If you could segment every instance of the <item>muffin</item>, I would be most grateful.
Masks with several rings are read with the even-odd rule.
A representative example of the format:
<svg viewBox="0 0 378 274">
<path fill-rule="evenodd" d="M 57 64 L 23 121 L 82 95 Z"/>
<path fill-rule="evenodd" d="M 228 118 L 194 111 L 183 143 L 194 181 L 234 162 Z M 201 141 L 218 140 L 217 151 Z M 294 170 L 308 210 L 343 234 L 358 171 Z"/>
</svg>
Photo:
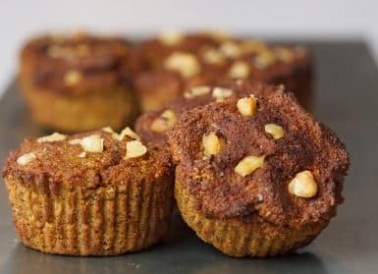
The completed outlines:
<svg viewBox="0 0 378 274">
<path fill-rule="evenodd" d="M 125 73 L 130 52 L 129 48 L 126 42 L 118 38 L 104 37 L 98 37 L 88 34 L 78 33 L 70 36 L 62 36 L 56 35 L 38 37 L 27 42 L 21 51 L 20 77 L 21 91 L 31 111 L 34 120 L 43 127 L 66 132 L 76 132 L 90 130 L 108 126 L 118 130 L 133 122 L 138 112 L 138 105 L 135 101 L 135 97 L 132 91 L 129 76 Z"/>
<path fill-rule="evenodd" d="M 147 112 L 137 118 L 135 125 L 135 129 L 138 134 L 144 140 L 158 145 L 167 147 L 166 132 L 172 128 L 180 114 L 188 110 L 198 106 L 204 105 L 211 102 L 222 100 L 233 95 L 248 95 L 252 93 L 262 95 L 268 94 L 276 90 L 274 86 L 269 86 L 257 81 L 237 79 L 239 80 L 222 80 L 213 85 L 208 85 L 196 86 L 171 100 L 166 107 L 161 110 Z"/>
<path fill-rule="evenodd" d="M 265 257 L 288 253 L 308 244 L 328 225 L 331 218 L 336 215 L 337 206 L 343 202 L 342 192 L 344 177 L 349 166 L 349 157 L 343 144 L 332 131 L 309 114 L 297 103 L 293 95 L 284 91 L 282 86 L 275 86 L 276 91 L 264 96 L 256 94 L 252 95 L 232 96 L 221 101 L 194 108 L 181 114 L 174 126 L 167 134 L 176 166 L 175 189 L 175 196 L 179 210 L 184 220 L 197 234 L 202 240 L 212 245 L 227 255 L 239 257 L 244 256 Z"/>
<path fill-rule="evenodd" d="M 135 133 L 127 128 L 119 134 L 115 133 L 108 127 L 100 130 L 68 136 L 57 133 L 36 140 L 26 139 L 16 151 L 10 153 L 3 171 L 3 175 L 9 195 L 16 231 L 23 244 L 46 253 L 84 256 L 87 255 L 102 256 L 114 255 L 146 249 L 161 240 L 168 230 L 173 208 L 173 171 L 170 155 L 161 149 L 143 144 Z"/>
<path fill-rule="evenodd" d="M 311 96 L 312 81 L 312 64 L 309 52 L 303 47 L 299 47 L 279 45 L 271 45 L 255 40 L 240 40 L 225 36 L 206 34 L 189 34 L 185 35 L 176 33 L 159 37 L 145 42 L 138 47 L 137 54 L 141 68 L 134 78 L 134 85 L 143 111 L 158 110 L 165 106 L 174 97 L 195 86 L 213 84 L 220 79 L 251 79 L 278 84 L 284 84 L 289 90 L 294 92 L 302 104 L 307 107 Z"/>
</svg>

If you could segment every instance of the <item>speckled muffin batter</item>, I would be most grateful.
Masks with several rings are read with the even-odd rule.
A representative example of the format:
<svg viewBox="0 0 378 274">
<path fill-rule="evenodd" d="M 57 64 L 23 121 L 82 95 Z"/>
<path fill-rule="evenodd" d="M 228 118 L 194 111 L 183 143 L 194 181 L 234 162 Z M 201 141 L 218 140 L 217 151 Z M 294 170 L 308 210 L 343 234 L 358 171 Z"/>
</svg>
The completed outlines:
<svg viewBox="0 0 378 274">
<path fill-rule="evenodd" d="M 202 240 L 211 244 L 221 251 L 231 256 L 248 256 L 265 257 L 288 253 L 308 244 L 327 226 L 331 218 L 336 215 L 337 206 L 343 201 L 342 192 L 343 182 L 349 166 L 349 158 L 344 146 L 334 133 L 299 106 L 292 94 L 284 92 L 283 86 L 277 86 L 275 91 L 265 96 L 255 95 L 232 96 L 221 101 L 198 107 L 181 114 L 172 130 L 167 133 L 176 166 L 175 198 L 183 218 Z"/>
<path fill-rule="evenodd" d="M 173 209 L 173 168 L 170 155 L 158 148 L 143 144 L 139 137 L 127 127 L 119 135 L 109 128 L 70 136 L 56 133 L 36 140 L 26 139 L 19 148 L 9 155 L 3 171 L 3 175 L 9 195 L 16 230 L 22 242 L 27 246 L 47 253 L 71 255 L 93 255 L 98 256 L 115 255 L 147 248 L 161 240 L 168 230 Z"/>
<path fill-rule="evenodd" d="M 118 130 L 133 122 L 138 112 L 138 105 L 133 94 L 127 69 L 130 53 L 127 43 L 119 38 L 102 37 L 81 33 L 77 33 L 69 36 L 53 35 L 37 37 L 27 42 L 21 52 L 20 78 L 21 90 L 36 122 L 46 128 L 67 132 L 76 132 L 96 129 L 105 126 L 110 126 Z"/>
</svg>

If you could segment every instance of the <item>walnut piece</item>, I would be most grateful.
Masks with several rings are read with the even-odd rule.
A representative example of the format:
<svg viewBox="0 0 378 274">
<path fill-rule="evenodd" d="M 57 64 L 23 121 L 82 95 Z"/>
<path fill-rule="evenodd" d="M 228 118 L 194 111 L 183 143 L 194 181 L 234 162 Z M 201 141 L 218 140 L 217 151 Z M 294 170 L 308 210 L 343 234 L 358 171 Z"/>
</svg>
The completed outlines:
<svg viewBox="0 0 378 274">
<path fill-rule="evenodd" d="M 182 33 L 175 31 L 168 31 L 161 33 L 161 35 L 159 37 L 160 42 L 167 46 L 174 46 L 178 44 L 182 41 L 184 37 L 183 37 Z"/>
<path fill-rule="evenodd" d="M 205 156 L 211 157 L 209 156 L 213 155 L 217 155 L 221 150 L 224 146 L 224 141 L 223 139 L 218 137 L 214 132 L 212 132 L 207 135 L 203 135 L 202 140 L 202 148 L 203 146 Z"/>
<path fill-rule="evenodd" d="M 225 62 L 225 58 L 224 54 L 220 51 L 216 49 L 207 49 L 203 54 L 203 58 L 205 62 L 209 64 L 220 65 L 224 63 Z"/>
<path fill-rule="evenodd" d="M 53 134 L 46 136 L 38 138 L 37 141 L 38 143 L 49 142 L 53 142 L 62 141 L 66 139 L 67 137 L 68 136 L 55 132 Z"/>
<path fill-rule="evenodd" d="M 31 153 L 27 153 L 17 158 L 16 163 L 17 161 L 17 164 L 21 165 L 25 165 L 36 159 L 36 154 L 33 152 L 29 152 Z"/>
<path fill-rule="evenodd" d="M 265 128 L 265 132 L 271 135 L 274 139 L 278 139 L 282 138 L 285 134 L 285 132 L 283 128 L 280 126 L 272 123 L 270 124 L 266 124 L 264 128 Z"/>
<path fill-rule="evenodd" d="M 240 98 L 237 102 L 237 108 L 239 112 L 242 116 L 252 116 L 256 113 L 257 107 L 257 99 L 252 95 L 248 97 Z"/>
<path fill-rule="evenodd" d="M 144 155 L 147 151 L 146 145 L 145 147 L 140 140 L 134 140 L 126 143 L 126 155 L 125 157 L 126 159 L 139 157 Z"/>
<path fill-rule="evenodd" d="M 262 167 L 264 163 L 264 158 L 266 157 L 262 156 L 258 157 L 259 156 L 248 156 L 244 158 L 236 165 L 236 166 L 234 169 L 235 172 L 244 177 L 251 174 L 257 169 Z"/>
<path fill-rule="evenodd" d="M 216 101 L 220 101 L 231 96 L 233 94 L 233 90 L 231 89 L 220 87 L 216 87 L 213 89 L 212 96 L 218 100 Z"/>
<path fill-rule="evenodd" d="M 70 70 L 66 72 L 64 76 L 64 81 L 65 85 L 71 87 L 76 85 L 81 81 L 83 77 L 81 72 L 77 70 Z"/>
<path fill-rule="evenodd" d="M 208 86 L 197 86 L 195 87 L 194 87 L 188 91 L 184 93 L 184 97 L 187 99 L 191 99 L 196 97 L 199 96 L 205 95 L 210 93 L 211 88 Z"/>
<path fill-rule="evenodd" d="M 111 134 L 115 133 L 113 129 L 110 127 L 103 127 L 102 129 L 104 132 L 111 133 Z"/>
<path fill-rule="evenodd" d="M 240 46 L 241 50 L 243 54 L 249 54 L 253 53 L 257 54 L 262 52 L 268 50 L 268 49 L 267 45 L 263 42 L 259 40 L 254 39 L 250 39 L 250 40 L 243 41 Z"/>
<path fill-rule="evenodd" d="M 276 55 L 278 59 L 284 62 L 288 63 L 292 62 L 295 58 L 295 54 L 294 51 L 288 48 L 282 47 L 276 47 L 274 50 Z"/>
<path fill-rule="evenodd" d="M 269 67 L 275 63 L 276 62 L 276 58 L 272 51 L 270 50 L 266 50 L 261 52 L 256 56 L 256 57 L 254 61 L 255 66 L 260 69 L 265 69 Z"/>
<path fill-rule="evenodd" d="M 102 139 L 99 135 L 95 134 L 97 135 L 93 135 L 82 138 L 80 144 L 84 150 L 84 151 L 89 152 L 97 153 L 103 151 L 103 147 L 104 139 Z"/>
<path fill-rule="evenodd" d="M 125 136 L 127 136 L 131 138 L 136 140 L 140 140 L 141 139 L 139 135 L 132 130 L 131 128 L 127 127 L 126 128 L 122 130 L 120 134 L 114 134 L 113 137 L 118 140 L 121 141 L 123 140 Z"/>
<path fill-rule="evenodd" d="M 201 66 L 197 58 L 192 54 L 180 52 L 176 52 L 172 54 L 165 60 L 165 61 L 164 65 L 166 69 L 176 71 L 184 78 L 190 78 L 195 75 L 199 73 L 201 70 Z"/>
<path fill-rule="evenodd" d="M 173 127 L 173 126 L 176 122 L 177 118 L 175 114 L 172 110 L 168 109 L 167 109 L 158 117 L 151 123 L 150 129 L 155 132 L 160 133 L 165 132 L 169 129 Z"/>
<path fill-rule="evenodd" d="M 288 185 L 288 192 L 298 197 L 305 198 L 310 198 L 314 197 L 317 193 L 318 189 L 317 183 L 316 183 L 311 171 L 306 170 L 296 174 L 294 178 L 292 179 Z"/>
<path fill-rule="evenodd" d="M 250 69 L 249 64 L 243 61 L 237 61 L 233 63 L 233 64 L 230 68 L 228 74 L 229 77 L 233 78 L 244 79 L 248 77 L 250 73 Z"/>
<path fill-rule="evenodd" d="M 224 55 L 230 58 L 236 58 L 240 56 L 241 54 L 242 53 L 240 48 L 237 43 L 229 41 L 228 41 L 224 43 L 220 46 L 220 51 L 223 52 Z"/>
<path fill-rule="evenodd" d="M 80 139 L 72 139 L 68 141 L 69 144 L 74 145 L 78 145 L 79 144 L 80 145 L 82 140 Z"/>
</svg>

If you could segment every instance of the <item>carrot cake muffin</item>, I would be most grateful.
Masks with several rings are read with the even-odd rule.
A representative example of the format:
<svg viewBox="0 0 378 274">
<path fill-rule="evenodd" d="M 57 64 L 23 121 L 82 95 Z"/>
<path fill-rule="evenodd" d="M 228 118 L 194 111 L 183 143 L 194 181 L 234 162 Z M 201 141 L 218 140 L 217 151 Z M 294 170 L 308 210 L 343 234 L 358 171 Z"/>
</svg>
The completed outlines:
<svg viewBox="0 0 378 274">
<path fill-rule="evenodd" d="M 307 48 L 296 46 L 273 45 L 255 40 L 239 40 L 225 36 L 216 36 L 208 34 L 180 34 L 176 33 L 159 37 L 145 42 L 140 45 L 137 51 L 141 69 L 134 79 L 135 88 L 140 100 L 143 111 L 158 110 L 163 107 L 174 97 L 184 92 L 194 86 L 212 84 L 220 79 L 252 79 L 277 84 L 284 84 L 288 90 L 293 91 L 303 105 L 307 107 L 311 96 L 312 82 L 312 66 L 311 57 Z"/>
<path fill-rule="evenodd" d="M 221 101 L 194 108 L 181 114 L 174 126 L 167 134 L 176 166 L 175 196 L 179 210 L 183 218 L 199 237 L 230 256 L 245 256 L 266 257 L 291 252 L 310 243 L 328 224 L 331 218 L 336 215 L 337 206 L 343 202 L 342 192 L 344 177 L 349 166 L 349 158 L 344 146 L 334 133 L 299 106 L 292 94 L 284 92 L 283 86 L 277 86 L 275 91 L 265 96 L 255 95 L 232 96 Z"/>
<path fill-rule="evenodd" d="M 69 132 L 74 132 L 97 129 L 106 126 L 110 126 L 118 130 L 134 121 L 138 110 L 133 93 L 131 90 L 129 77 L 124 73 L 129 54 L 129 48 L 126 42 L 118 38 L 92 36 L 88 34 L 78 33 L 70 36 L 51 35 L 38 37 L 27 42 L 21 53 L 20 78 L 21 90 L 36 122 L 46 128 Z"/>
<path fill-rule="evenodd" d="M 167 233 L 173 208 L 173 170 L 170 155 L 158 148 L 143 144 L 138 135 L 126 127 L 119 135 L 109 128 L 70 136 L 57 133 L 36 140 L 28 139 L 24 140 L 20 147 L 9 155 L 3 171 L 3 175 L 9 195 L 16 230 L 22 242 L 27 246 L 47 253 L 71 255 L 91 255 L 100 256 L 115 255 L 145 249 L 159 241 Z"/>
</svg>

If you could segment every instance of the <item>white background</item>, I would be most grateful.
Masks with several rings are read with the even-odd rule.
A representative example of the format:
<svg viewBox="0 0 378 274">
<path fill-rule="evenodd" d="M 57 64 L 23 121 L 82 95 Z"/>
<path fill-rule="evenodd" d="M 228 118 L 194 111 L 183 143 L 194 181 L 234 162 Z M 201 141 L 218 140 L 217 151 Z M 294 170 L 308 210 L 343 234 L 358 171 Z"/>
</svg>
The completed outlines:
<svg viewBox="0 0 378 274">
<path fill-rule="evenodd" d="M 118 33 L 135 36 L 142 36 L 166 29 L 176 29 L 191 30 L 209 28 L 216 28 L 239 34 L 253 34 L 259 37 L 307 39 L 349 39 L 362 38 L 369 42 L 375 55 L 378 56 L 378 0 L 319 0 L 315 1 L 307 0 L 285 0 L 278 1 L 268 0 L 260 1 L 242 0 L 238 1 L 208 0 L 168 0 L 164 1 L 122 0 L 105 1 L 95 0 L 90 1 L 18 0 L 0 0 L 0 96 L 17 71 L 19 49 L 25 39 L 31 35 L 46 31 L 63 31 L 81 29 L 88 29 L 94 31 Z"/>
</svg>

